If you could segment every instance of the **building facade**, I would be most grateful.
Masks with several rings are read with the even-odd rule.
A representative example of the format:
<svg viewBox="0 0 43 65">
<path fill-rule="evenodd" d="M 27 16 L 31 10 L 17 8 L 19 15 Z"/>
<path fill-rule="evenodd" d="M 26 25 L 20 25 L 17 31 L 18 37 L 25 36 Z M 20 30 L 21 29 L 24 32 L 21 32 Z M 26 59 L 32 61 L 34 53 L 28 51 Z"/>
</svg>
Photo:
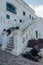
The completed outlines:
<svg viewBox="0 0 43 65">
<path fill-rule="evenodd" d="M 4 1 L 0 0 L 0 35 L 2 35 L 2 47 L 0 47 L 4 50 L 6 50 L 12 53 L 13 54 L 18 55 L 22 53 L 22 51 L 23 53 L 27 45 L 28 40 L 30 39 L 34 39 L 35 38 L 36 40 L 36 34 L 38 31 L 38 38 L 43 38 L 43 33 L 42 29 L 43 25 L 43 19 L 40 18 L 35 15 L 35 11 L 22 0 L 12 0 L 14 1 L 10 0 L 2 0 Z M 2 6 L 2 4 L 3 4 L 3 5 Z"/>
</svg>

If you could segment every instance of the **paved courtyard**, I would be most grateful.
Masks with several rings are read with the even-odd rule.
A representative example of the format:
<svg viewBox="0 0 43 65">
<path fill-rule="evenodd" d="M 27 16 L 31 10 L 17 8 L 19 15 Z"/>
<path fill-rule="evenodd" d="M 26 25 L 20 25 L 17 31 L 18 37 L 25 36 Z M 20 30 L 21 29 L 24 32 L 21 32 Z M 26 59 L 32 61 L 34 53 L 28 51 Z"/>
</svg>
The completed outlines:
<svg viewBox="0 0 43 65">
<path fill-rule="evenodd" d="M 30 60 L 23 58 L 21 55 L 17 57 L 18 56 L 15 56 L 8 52 L 0 50 L 0 65 L 43 65 L 43 60 L 41 58 L 40 62 L 34 62 Z"/>
</svg>

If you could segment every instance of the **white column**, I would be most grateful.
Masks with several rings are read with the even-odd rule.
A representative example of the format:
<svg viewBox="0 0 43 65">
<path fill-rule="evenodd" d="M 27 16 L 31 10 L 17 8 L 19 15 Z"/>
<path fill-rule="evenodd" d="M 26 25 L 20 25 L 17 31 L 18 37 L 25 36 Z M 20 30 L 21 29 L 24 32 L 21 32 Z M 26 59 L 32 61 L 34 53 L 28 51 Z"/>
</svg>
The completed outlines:
<svg viewBox="0 0 43 65">
<path fill-rule="evenodd" d="M 7 32 L 3 32 L 2 37 L 2 45 L 1 49 L 4 50 L 5 50 L 5 49 L 7 45 Z"/>
<path fill-rule="evenodd" d="M 17 35 L 18 34 L 14 33 L 14 50 L 13 48 L 12 54 L 16 55 L 17 51 Z"/>
<path fill-rule="evenodd" d="M 17 55 L 21 54 L 22 52 L 22 48 L 23 50 L 22 46 L 22 42 L 21 35 L 19 33 L 17 36 Z"/>
<path fill-rule="evenodd" d="M 14 48 L 12 52 L 12 54 L 17 55 L 18 55 L 22 52 L 22 48 L 21 39 L 19 31 L 17 32 L 15 32 L 14 37 Z"/>
</svg>

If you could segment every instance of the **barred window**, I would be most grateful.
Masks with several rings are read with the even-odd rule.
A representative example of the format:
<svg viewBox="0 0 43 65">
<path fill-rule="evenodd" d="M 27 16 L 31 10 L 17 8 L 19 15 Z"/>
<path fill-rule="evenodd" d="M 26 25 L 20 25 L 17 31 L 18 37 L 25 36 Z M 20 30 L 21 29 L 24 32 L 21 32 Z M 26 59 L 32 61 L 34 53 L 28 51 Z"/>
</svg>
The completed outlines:
<svg viewBox="0 0 43 65">
<path fill-rule="evenodd" d="M 23 13 L 24 17 L 26 13 L 25 12 L 24 10 Z"/>
<path fill-rule="evenodd" d="M 8 19 L 10 19 L 10 15 L 7 14 L 6 17 Z"/>
<path fill-rule="evenodd" d="M 29 15 L 30 20 L 31 19 L 31 15 Z"/>
<path fill-rule="evenodd" d="M 6 6 L 6 10 L 11 12 L 15 14 L 16 14 L 16 7 L 9 3 L 7 3 Z"/>
</svg>

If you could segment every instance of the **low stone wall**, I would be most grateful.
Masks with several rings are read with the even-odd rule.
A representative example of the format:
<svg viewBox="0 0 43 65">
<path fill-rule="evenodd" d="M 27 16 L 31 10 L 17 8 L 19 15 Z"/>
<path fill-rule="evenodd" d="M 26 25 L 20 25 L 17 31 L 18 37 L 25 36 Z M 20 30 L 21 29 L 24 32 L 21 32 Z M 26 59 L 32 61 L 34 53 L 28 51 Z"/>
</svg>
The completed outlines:
<svg viewBox="0 0 43 65">
<path fill-rule="evenodd" d="M 27 47 L 34 47 L 36 45 L 40 46 L 40 48 L 43 48 L 43 39 L 39 38 L 38 40 L 34 39 L 30 39 L 28 42 Z"/>
</svg>

